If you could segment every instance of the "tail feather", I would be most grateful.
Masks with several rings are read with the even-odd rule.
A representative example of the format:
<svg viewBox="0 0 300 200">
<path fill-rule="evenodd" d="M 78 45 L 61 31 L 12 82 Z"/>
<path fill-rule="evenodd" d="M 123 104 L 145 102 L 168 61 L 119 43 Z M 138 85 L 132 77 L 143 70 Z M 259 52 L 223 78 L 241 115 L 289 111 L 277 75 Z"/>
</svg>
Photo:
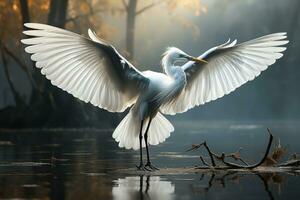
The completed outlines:
<svg viewBox="0 0 300 200">
<path fill-rule="evenodd" d="M 131 149 L 131 148 L 135 150 L 139 149 L 139 140 L 140 122 L 138 118 L 134 115 L 132 111 L 130 111 L 120 123 L 113 133 L 113 138 L 119 143 L 119 147 L 124 147 L 127 149 Z M 174 127 L 161 113 L 157 113 L 157 115 L 153 118 L 149 129 L 148 136 L 148 141 L 150 145 L 156 145 L 165 141 L 170 135 L 170 133 L 174 131 Z M 146 120 L 143 127 L 143 134 L 145 133 L 146 125 L 147 127 L 148 120 Z M 145 143 L 143 139 L 142 147 L 145 147 Z"/>
<path fill-rule="evenodd" d="M 138 140 L 139 125 L 140 127 L 140 125 L 136 117 L 134 117 L 132 112 L 130 111 L 120 123 L 113 133 L 113 138 L 117 141 L 115 142 L 119 142 L 119 147 L 124 147 L 127 149 L 133 148 L 134 149 L 138 149 L 139 145 L 140 144 L 136 142 L 136 137 L 135 139 L 136 135 Z M 136 133 L 138 134 L 133 134 Z"/>
<path fill-rule="evenodd" d="M 156 145 L 165 141 L 170 135 L 170 133 L 174 131 L 174 127 L 173 126 L 162 114 L 158 112 L 156 116 L 153 119 L 149 129 L 149 134 L 148 132 L 149 138 L 149 144 L 154 145 Z"/>
</svg>

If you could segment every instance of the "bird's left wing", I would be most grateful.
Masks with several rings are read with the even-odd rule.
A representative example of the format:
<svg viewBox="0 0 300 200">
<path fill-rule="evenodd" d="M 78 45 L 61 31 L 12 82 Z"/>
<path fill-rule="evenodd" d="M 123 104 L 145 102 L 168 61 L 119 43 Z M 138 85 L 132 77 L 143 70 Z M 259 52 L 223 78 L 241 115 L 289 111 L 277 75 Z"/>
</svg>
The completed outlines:
<svg viewBox="0 0 300 200">
<path fill-rule="evenodd" d="M 281 58 L 283 54 L 281 52 L 285 51 L 286 47 L 281 46 L 288 43 L 286 33 L 276 33 L 268 35 L 236 45 L 236 40 L 230 43 L 230 40 L 224 44 L 214 47 L 210 49 L 200 56 L 198 58 L 208 61 L 206 64 L 201 64 L 193 62 L 189 62 L 182 66 L 187 78 L 187 83 L 185 88 L 179 96 L 173 100 L 161 106 L 161 111 L 165 114 L 171 114 L 181 113 L 196 106 L 201 105 L 219 98 L 230 93 L 240 86 L 256 77 L 269 66 L 273 64 L 277 59 Z"/>
<path fill-rule="evenodd" d="M 90 39 L 69 31 L 44 24 L 30 23 L 25 24 L 29 29 L 23 32 L 31 38 L 21 40 L 23 44 L 30 45 L 24 49 L 26 52 L 32 54 L 31 59 L 36 62 L 36 67 L 41 68 L 41 73 L 51 80 L 52 84 L 68 92 L 74 96 L 86 102 L 90 102 L 94 105 L 112 112 L 121 112 L 134 103 L 139 93 L 148 84 L 149 80 L 129 62 L 125 58 L 121 56 L 115 48 L 97 37 L 90 29 L 89 32 Z"/>
</svg>

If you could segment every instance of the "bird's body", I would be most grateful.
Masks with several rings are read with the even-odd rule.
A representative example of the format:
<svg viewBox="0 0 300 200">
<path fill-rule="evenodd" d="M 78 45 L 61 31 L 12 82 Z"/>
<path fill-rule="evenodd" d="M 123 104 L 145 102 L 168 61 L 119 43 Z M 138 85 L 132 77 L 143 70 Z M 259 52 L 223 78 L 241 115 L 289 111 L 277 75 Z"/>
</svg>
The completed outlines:
<svg viewBox="0 0 300 200">
<path fill-rule="evenodd" d="M 180 67 L 176 67 L 172 75 L 151 71 L 147 71 L 143 72 L 144 76 L 149 79 L 149 86 L 143 91 L 141 93 L 133 108 L 139 113 L 139 117 L 141 120 L 150 117 L 154 117 L 162 104 L 169 102 L 181 93 L 186 83 L 186 79 L 185 75 L 183 71 Z"/>
<path fill-rule="evenodd" d="M 219 45 L 208 50 L 198 57 L 193 57 L 174 47 L 169 48 L 164 54 L 162 60 L 163 73 L 148 71 L 141 72 L 128 61 L 111 45 L 97 37 L 95 33 L 89 30 L 89 38 L 84 37 L 66 30 L 43 24 L 30 23 L 24 25 L 30 29 L 23 33 L 31 37 L 21 41 L 29 46 L 24 50 L 32 54 L 31 59 L 36 62 L 36 67 L 41 68 L 41 72 L 50 80 L 52 84 L 68 92 L 79 99 L 112 112 L 122 112 L 129 108 L 129 112 L 114 131 L 113 138 L 118 142 L 120 147 L 136 149 L 140 149 L 141 164 L 137 168 L 150 170 L 156 169 L 150 162 L 148 144 L 155 145 L 164 142 L 174 130 L 173 126 L 162 114 L 172 115 L 184 112 L 192 108 L 214 100 L 228 94 L 245 83 L 253 79 L 282 56 L 286 48 L 281 46 L 287 44 L 286 33 L 275 33 L 251 40 L 237 45 L 236 40 Z M 147 162 L 144 167 L 142 160 L 142 147 L 146 147 L 147 153 Z M 190 61 L 180 66 L 175 65 L 180 60 Z"/>
</svg>

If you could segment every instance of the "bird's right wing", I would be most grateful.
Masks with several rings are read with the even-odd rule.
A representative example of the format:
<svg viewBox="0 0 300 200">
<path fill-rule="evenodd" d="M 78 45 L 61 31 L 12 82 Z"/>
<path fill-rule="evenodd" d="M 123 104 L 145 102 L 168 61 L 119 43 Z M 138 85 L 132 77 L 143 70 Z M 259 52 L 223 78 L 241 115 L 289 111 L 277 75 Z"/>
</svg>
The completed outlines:
<svg viewBox="0 0 300 200">
<path fill-rule="evenodd" d="M 24 25 L 31 29 L 23 32 L 31 38 L 21 40 L 23 44 L 30 45 L 24 49 L 26 52 L 32 54 L 31 59 L 36 62 L 36 67 L 41 68 L 41 73 L 45 75 L 47 79 L 51 80 L 52 84 L 68 92 L 74 96 L 86 102 L 90 102 L 94 105 L 112 112 L 121 112 L 134 103 L 140 91 L 147 87 L 149 80 L 129 62 L 117 52 L 115 48 L 97 37 L 90 29 L 89 34 L 91 40 L 75 33 L 55 27 L 43 24 L 32 23 L 28 23 Z"/>
<path fill-rule="evenodd" d="M 236 40 L 231 43 L 228 41 L 227 43 L 211 48 L 198 58 L 208 61 L 204 64 L 196 63 L 191 61 L 182 66 L 182 68 L 186 74 L 187 82 L 186 86 L 180 95 L 175 99 L 161 106 L 161 111 L 165 114 L 174 114 L 184 112 L 194 107 L 217 99 L 225 95 L 230 93 L 248 81 L 252 80 L 265 70 L 284 54 L 280 53 L 285 51 L 286 47 L 281 46 L 288 43 L 286 33 L 277 33 L 268 35 L 236 45 Z"/>
</svg>

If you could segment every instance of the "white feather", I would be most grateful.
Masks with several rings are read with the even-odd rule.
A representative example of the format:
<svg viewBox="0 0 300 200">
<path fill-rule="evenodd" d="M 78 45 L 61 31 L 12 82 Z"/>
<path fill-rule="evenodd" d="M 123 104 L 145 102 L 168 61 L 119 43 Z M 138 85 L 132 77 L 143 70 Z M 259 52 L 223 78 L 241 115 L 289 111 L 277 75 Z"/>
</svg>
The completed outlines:
<svg viewBox="0 0 300 200">
<path fill-rule="evenodd" d="M 137 85 L 137 82 L 146 80 L 136 79 L 125 79 L 128 77 L 142 77 L 141 73 L 132 66 L 132 64 L 128 63 L 128 68 L 124 69 L 120 64 L 116 66 L 106 52 L 100 48 L 105 48 L 104 42 L 97 46 L 96 43 L 82 36 L 63 29 L 58 28 L 47 25 L 34 23 L 28 23 L 24 25 L 32 30 L 23 31 L 25 35 L 32 36 L 34 38 L 22 39 L 22 43 L 30 45 L 24 49 L 28 53 L 32 54 L 31 59 L 36 62 L 36 66 L 41 69 L 41 73 L 51 80 L 51 83 L 70 93 L 76 97 L 86 102 L 90 102 L 95 105 L 113 112 L 121 112 L 134 103 L 140 90 Z M 89 35 L 100 44 L 100 39 L 97 39 L 96 35 L 89 30 Z M 116 52 L 113 53 L 121 59 L 127 61 Z M 119 78 L 120 74 L 125 78 Z M 113 73 L 117 70 L 117 75 Z M 133 82 L 135 84 L 127 84 Z"/>
<path fill-rule="evenodd" d="M 114 131 L 113 138 L 118 142 L 120 147 L 140 149 L 139 139 L 141 120 L 145 121 L 141 132 L 144 134 L 150 118 L 153 118 L 148 133 L 148 142 L 152 145 L 156 145 L 165 141 L 175 129 L 172 125 L 158 110 L 165 114 L 174 114 L 184 112 L 196 106 L 218 99 L 258 76 L 264 70 L 282 56 L 286 48 L 281 46 L 288 43 L 285 33 L 277 33 L 268 35 L 240 44 L 233 40 L 212 48 L 203 53 L 199 58 L 207 60 L 207 64 L 197 64 L 191 61 L 180 67 L 173 64 L 183 56 L 190 58 L 186 53 L 176 47 L 168 48 L 162 60 L 163 68 L 166 74 L 150 71 L 140 72 L 136 68 L 117 52 L 115 48 L 97 36 L 92 30 L 88 29 L 89 39 L 69 31 L 47 25 L 34 23 L 29 23 L 24 25 L 29 28 L 24 34 L 32 37 L 20 41 L 27 45 L 25 51 L 32 54 L 31 59 L 36 62 L 36 67 L 40 68 L 42 73 L 50 80 L 52 84 L 66 91 L 85 102 L 89 102 L 94 105 L 112 112 L 121 112 L 130 106 L 134 104 L 133 108 L 129 112 Z M 142 147 L 146 146 L 143 139 Z"/>
<path fill-rule="evenodd" d="M 286 33 L 277 33 L 268 35 L 240 44 L 236 45 L 236 40 L 229 44 L 230 40 L 224 44 L 210 49 L 200 56 L 198 57 L 205 60 L 207 57 L 208 64 L 200 65 L 193 62 L 189 62 L 181 67 L 186 73 L 188 82 L 185 89 L 174 101 L 165 103 L 160 109 L 164 114 L 169 114 L 173 115 L 177 113 L 181 113 L 196 106 L 201 105 L 224 96 L 225 95 L 230 93 L 240 86 L 253 79 L 257 76 L 269 66 L 275 63 L 275 61 L 283 56 L 282 52 L 286 50 L 286 47 L 280 47 L 283 45 L 287 44 Z M 214 53 L 218 51 L 215 55 Z"/>
<path fill-rule="evenodd" d="M 132 149 L 136 150 L 140 148 L 139 145 L 139 136 L 141 123 L 137 115 L 131 110 L 120 123 L 114 131 L 113 136 L 114 140 L 119 143 L 119 147 L 123 147 L 127 149 Z M 174 130 L 173 126 L 162 114 L 158 112 L 156 116 L 153 118 L 149 128 L 148 137 L 148 141 L 150 145 L 157 145 L 165 141 L 170 135 Z M 145 130 L 150 119 L 144 120 L 143 131 L 143 135 L 145 134 Z M 143 139 L 142 147 L 145 147 L 145 142 Z"/>
</svg>

